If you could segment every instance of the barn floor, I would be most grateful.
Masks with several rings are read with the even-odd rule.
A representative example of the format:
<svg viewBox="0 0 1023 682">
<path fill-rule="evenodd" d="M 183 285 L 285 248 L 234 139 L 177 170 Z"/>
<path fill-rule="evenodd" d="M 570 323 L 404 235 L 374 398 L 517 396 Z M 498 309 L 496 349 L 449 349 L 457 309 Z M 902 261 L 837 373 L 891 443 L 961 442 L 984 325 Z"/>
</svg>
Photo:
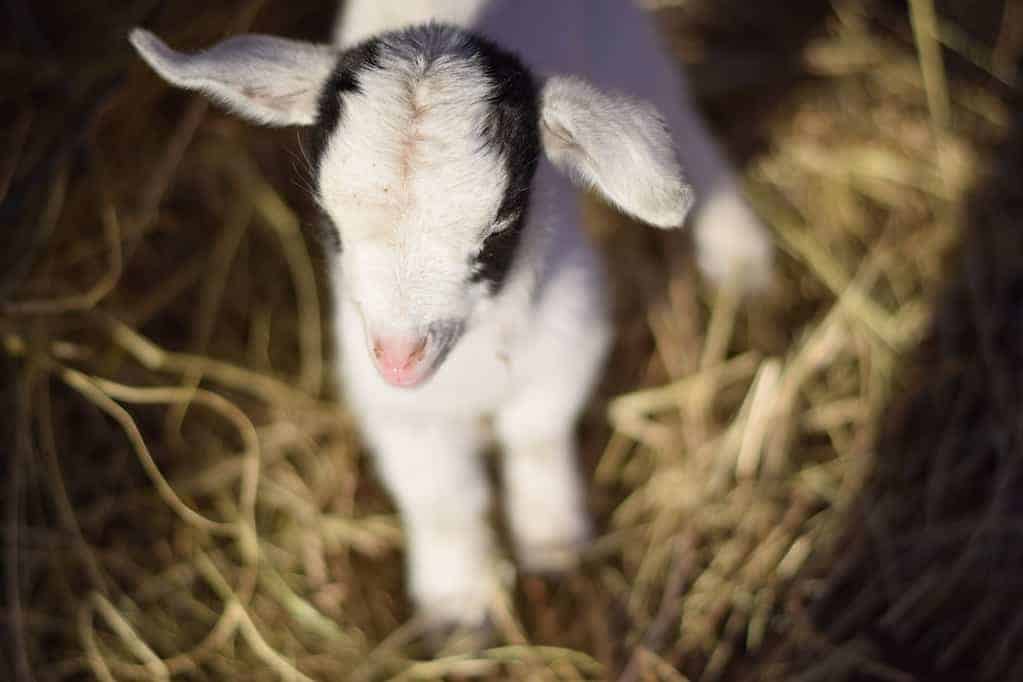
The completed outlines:
<svg viewBox="0 0 1023 682">
<path fill-rule="evenodd" d="M 296 132 L 256 130 L 160 82 L 129 52 L 124 33 L 140 22 L 184 49 L 246 30 L 323 40 L 330 13 L 323 1 L 33 3 L 11 0 L 0 46 L 4 145 L 0 145 L 0 410 L 2 574 L 0 678 L 30 680 L 579 679 L 660 680 L 1023 680 L 1023 342 L 1023 142 L 1019 129 L 1023 2 L 951 2 L 837 1 L 650 0 L 778 246 L 778 273 L 771 292 L 752 301 L 710 287 L 695 274 L 688 237 L 636 227 L 592 201 L 587 206 L 614 279 L 619 337 L 607 375 L 581 427 L 583 453 L 599 535 L 578 571 L 559 580 L 518 575 L 508 562 L 509 590 L 494 612 L 494 640 L 478 651 L 451 642 L 435 656 L 403 593 L 401 531 L 331 384 L 321 257 L 307 227 L 313 217 Z"/>
</svg>

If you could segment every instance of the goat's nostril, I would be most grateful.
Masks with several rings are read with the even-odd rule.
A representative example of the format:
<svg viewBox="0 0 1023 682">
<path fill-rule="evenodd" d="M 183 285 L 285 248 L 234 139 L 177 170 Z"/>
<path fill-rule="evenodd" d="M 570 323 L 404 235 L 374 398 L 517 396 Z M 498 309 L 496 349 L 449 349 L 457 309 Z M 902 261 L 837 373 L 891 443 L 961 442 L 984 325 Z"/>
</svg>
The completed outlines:
<svg viewBox="0 0 1023 682">
<path fill-rule="evenodd" d="M 424 357 L 428 338 L 424 337 L 418 343 L 412 351 L 409 356 L 407 365 L 411 365 L 419 363 Z"/>
</svg>

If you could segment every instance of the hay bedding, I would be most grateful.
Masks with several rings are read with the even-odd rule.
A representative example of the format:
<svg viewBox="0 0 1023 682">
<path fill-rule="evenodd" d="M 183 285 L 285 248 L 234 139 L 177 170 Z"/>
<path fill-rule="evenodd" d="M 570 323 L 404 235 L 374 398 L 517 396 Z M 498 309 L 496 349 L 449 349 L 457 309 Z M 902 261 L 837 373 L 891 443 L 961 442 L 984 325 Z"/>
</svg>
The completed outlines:
<svg viewBox="0 0 1023 682">
<path fill-rule="evenodd" d="M 657 3 L 736 157 L 746 158 L 748 187 L 780 245 L 779 282 L 768 300 L 745 305 L 727 290 L 712 293 L 694 276 L 684 237 L 637 229 L 590 205 L 617 289 L 619 336 L 613 362 L 580 434 L 601 532 L 580 572 L 556 581 L 520 576 L 496 615 L 495 645 L 474 654 L 445 649 L 431 660 L 401 589 L 401 534 L 391 506 L 372 478 L 344 407 L 331 400 L 322 284 L 294 131 L 253 130 L 158 82 L 126 51 L 124 29 L 143 20 L 177 45 L 197 47 L 243 29 L 317 37 L 330 11 L 311 1 L 288 3 L 125 3 L 13 3 L 3 52 L 5 137 L 0 172 L 5 247 L 0 253 L 0 365 L 4 370 L 4 636 L 0 666 L 13 679 L 586 679 L 663 680 L 1020 679 L 1019 408 L 1019 154 L 990 171 L 986 159 L 1011 129 L 1019 3 L 974 3 L 962 17 L 943 7 L 936 23 L 927 2 L 913 2 L 914 20 L 889 3 Z M 949 261 L 959 273 L 929 319 Z M 969 238 L 961 259 L 949 258 L 965 224 Z M 966 204 L 975 184 L 989 188 Z"/>
</svg>

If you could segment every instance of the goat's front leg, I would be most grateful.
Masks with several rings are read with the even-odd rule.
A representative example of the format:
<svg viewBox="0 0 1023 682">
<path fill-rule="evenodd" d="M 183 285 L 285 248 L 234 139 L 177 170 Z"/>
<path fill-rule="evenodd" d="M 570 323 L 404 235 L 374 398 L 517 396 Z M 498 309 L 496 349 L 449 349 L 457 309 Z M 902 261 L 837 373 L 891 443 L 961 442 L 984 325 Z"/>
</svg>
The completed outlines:
<svg viewBox="0 0 1023 682">
<path fill-rule="evenodd" d="M 367 437 L 374 451 L 377 469 L 400 511 L 406 536 L 407 558 L 407 578 L 410 592 L 421 613 L 435 626 L 478 626 L 483 624 L 498 585 L 494 562 L 493 541 L 487 518 L 490 501 L 490 489 L 478 455 L 482 439 L 480 424 L 472 420 L 445 421 L 434 418 L 410 421 L 403 418 L 371 418 L 363 421 Z"/>
<path fill-rule="evenodd" d="M 499 412 L 496 421 L 498 435 L 504 450 L 502 464 L 506 514 L 519 562 L 525 570 L 546 573 L 567 571 L 578 562 L 579 553 L 590 538 L 590 526 L 585 504 L 584 488 L 579 474 L 574 429 L 577 411 L 583 399 L 571 391 L 571 396 L 559 396 L 556 390 L 533 391 L 519 397 Z"/>
</svg>

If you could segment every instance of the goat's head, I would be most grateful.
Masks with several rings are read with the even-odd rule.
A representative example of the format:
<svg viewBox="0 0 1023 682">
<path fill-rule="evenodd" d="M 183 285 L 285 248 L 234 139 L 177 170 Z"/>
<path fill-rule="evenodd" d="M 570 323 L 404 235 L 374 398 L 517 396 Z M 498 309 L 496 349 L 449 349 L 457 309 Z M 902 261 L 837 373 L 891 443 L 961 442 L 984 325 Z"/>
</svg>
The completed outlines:
<svg viewBox="0 0 1023 682">
<path fill-rule="evenodd" d="M 383 35 L 347 50 L 257 35 L 230 38 L 206 51 L 188 56 L 174 51 L 150 33 L 136 29 L 130 39 L 145 60 L 171 84 L 203 92 L 244 117 L 262 124 L 312 126 L 311 158 L 318 201 L 334 228 L 340 248 L 340 295 L 362 315 L 367 348 L 385 380 L 394 385 L 411 386 L 424 381 L 438 367 L 486 300 L 496 296 L 514 263 L 529 204 L 531 186 L 541 148 L 556 165 L 596 189 L 629 214 L 660 227 L 680 226 L 693 200 L 682 176 L 668 132 L 654 109 L 639 101 L 603 93 L 573 77 L 551 77 L 539 84 L 518 59 L 482 38 L 455 27 L 434 24 Z"/>
</svg>

